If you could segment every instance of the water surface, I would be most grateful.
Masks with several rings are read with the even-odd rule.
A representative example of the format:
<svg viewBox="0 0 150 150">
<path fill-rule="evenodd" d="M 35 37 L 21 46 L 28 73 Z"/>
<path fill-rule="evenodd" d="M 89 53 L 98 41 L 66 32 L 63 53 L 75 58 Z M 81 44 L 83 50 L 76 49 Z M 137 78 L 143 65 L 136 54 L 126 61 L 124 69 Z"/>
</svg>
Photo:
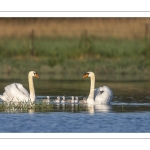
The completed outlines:
<svg viewBox="0 0 150 150">
<path fill-rule="evenodd" d="M 150 120 L 150 82 L 145 80 L 110 81 L 100 80 L 96 80 L 96 87 L 106 85 L 112 89 L 114 93 L 114 97 L 110 107 L 104 106 L 96 105 L 88 109 L 86 107 L 78 105 L 64 105 L 66 106 L 59 105 L 55 105 L 52 110 L 46 111 L 41 111 L 29 110 L 25 112 L 17 111 L 13 112 L 5 111 L 0 111 L 0 132 L 4 133 L 8 132 L 12 133 L 17 132 L 21 133 L 25 132 L 32 133 L 39 133 L 43 132 L 47 133 L 69 133 L 67 132 L 76 133 L 123 133 L 121 132 L 130 133 L 137 133 L 150 132 L 150 126 L 149 128 Z M 90 82 L 91 81 L 82 79 L 80 80 L 54 80 L 34 79 L 36 95 L 39 96 L 64 96 L 68 97 L 72 96 L 77 96 L 81 99 L 88 96 L 89 92 Z M 0 86 L 0 93 L 3 93 L 5 86 L 11 82 L 14 82 L 14 80 L 1 79 Z M 28 84 L 25 78 L 17 80 L 17 81 L 23 84 L 26 89 L 28 89 Z"/>
</svg>

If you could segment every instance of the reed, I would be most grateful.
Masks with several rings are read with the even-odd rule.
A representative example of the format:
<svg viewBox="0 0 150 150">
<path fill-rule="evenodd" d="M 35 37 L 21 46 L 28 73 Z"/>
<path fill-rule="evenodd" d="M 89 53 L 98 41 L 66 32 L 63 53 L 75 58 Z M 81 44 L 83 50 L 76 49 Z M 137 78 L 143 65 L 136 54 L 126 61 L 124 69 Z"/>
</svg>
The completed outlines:
<svg viewBox="0 0 150 150">
<path fill-rule="evenodd" d="M 20 38 L 29 37 L 31 36 L 31 32 L 34 31 L 36 37 L 51 37 L 56 38 L 61 36 L 62 37 L 68 37 L 70 38 L 79 37 L 84 33 L 98 37 L 105 38 L 114 37 L 112 38 L 117 38 L 138 39 L 145 38 L 145 36 L 149 36 L 149 28 L 150 18 L 147 17 L 143 18 L 137 18 L 139 17 L 133 18 L 104 18 L 106 17 L 98 18 L 53 18 L 49 17 L 51 18 L 0 18 L 0 38 L 7 37 L 15 37 Z"/>
</svg>

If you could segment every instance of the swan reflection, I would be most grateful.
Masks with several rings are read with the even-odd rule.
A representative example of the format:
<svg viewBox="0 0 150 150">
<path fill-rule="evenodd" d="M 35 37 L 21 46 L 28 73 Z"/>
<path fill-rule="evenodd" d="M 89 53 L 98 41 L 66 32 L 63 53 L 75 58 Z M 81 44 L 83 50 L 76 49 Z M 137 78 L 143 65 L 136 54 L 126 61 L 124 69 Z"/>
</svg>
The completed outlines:
<svg viewBox="0 0 150 150">
<path fill-rule="evenodd" d="M 112 106 L 110 105 L 105 105 L 95 104 L 94 108 L 95 106 L 95 112 L 110 112 L 112 110 Z"/>
<path fill-rule="evenodd" d="M 107 105 L 95 104 L 90 104 L 92 105 L 88 105 L 88 109 L 89 113 L 94 114 L 92 113 L 99 112 L 110 112 L 112 110 L 112 106 L 111 105 Z"/>
<path fill-rule="evenodd" d="M 28 109 L 28 113 L 31 114 L 33 114 L 35 111 L 35 109 Z"/>
</svg>

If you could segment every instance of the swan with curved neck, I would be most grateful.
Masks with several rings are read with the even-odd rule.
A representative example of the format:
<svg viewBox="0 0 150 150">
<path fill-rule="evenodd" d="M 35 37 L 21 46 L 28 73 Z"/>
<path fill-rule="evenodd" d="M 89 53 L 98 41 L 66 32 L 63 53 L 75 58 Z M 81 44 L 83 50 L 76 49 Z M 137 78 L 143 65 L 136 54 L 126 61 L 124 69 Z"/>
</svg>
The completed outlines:
<svg viewBox="0 0 150 150">
<path fill-rule="evenodd" d="M 106 104 L 104 105 L 110 104 L 110 100 L 111 101 L 113 97 L 113 93 L 111 89 L 108 87 L 107 86 L 99 87 L 95 89 L 95 74 L 92 72 L 86 72 L 83 77 L 84 78 L 90 77 L 91 79 L 90 91 L 89 95 L 87 99 L 87 103 L 90 104 Z"/>
<path fill-rule="evenodd" d="M 29 92 L 28 94 L 28 91 L 24 88 L 22 84 L 18 83 L 13 83 L 9 85 L 8 84 L 5 88 L 5 91 L 2 96 L 1 94 L 0 97 L 3 101 L 26 101 L 31 100 L 29 101 L 34 102 L 35 100 L 35 91 L 33 81 L 33 77 L 39 78 L 38 74 L 34 71 L 30 71 L 28 75 L 29 89 L 30 94 Z"/>
</svg>

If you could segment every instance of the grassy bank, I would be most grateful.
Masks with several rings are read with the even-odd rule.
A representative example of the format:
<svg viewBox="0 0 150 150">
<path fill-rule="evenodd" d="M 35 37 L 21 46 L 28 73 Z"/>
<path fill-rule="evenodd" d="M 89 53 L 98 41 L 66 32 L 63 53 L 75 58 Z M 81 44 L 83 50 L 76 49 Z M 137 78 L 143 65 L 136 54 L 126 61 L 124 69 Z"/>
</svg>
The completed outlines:
<svg viewBox="0 0 150 150">
<path fill-rule="evenodd" d="M 150 52 L 150 47 L 148 41 L 142 40 L 131 40 L 113 39 L 111 38 L 106 40 L 89 36 L 82 35 L 80 38 L 68 39 L 70 38 L 56 38 L 58 39 L 50 38 L 34 38 L 34 45 L 30 39 L 5 38 L 0 41 L 0 60 L 1 74 L 6 74 L 17 73 L 21 72 L 25 74 L 30 70 L 35 70 L 42 73 L 65 74 L 82 73 L 91 70 L 96 73 L 107 74 L 120 74 L 124 75 L 129 74 L 133 75 L 140 74 L 144 74 L 148 75 L 150 72 L 150 58 L 149 60 Z"/>
<path fill-rule="evenodd" d="M 66 77 L 66 73 L 70 78 L 75 74 L 82 74 L 87 71 L 91 70 L 98 74 L 117 75 L 144 75 L 148 76 L 150 73 L 150 51 L 149 26 L 150 18 L 0 18 L 0 66 L 1 70 L 0 77 L 12 78 L 13 75 L 22 73 L 22 76 L 26 76 L 27 72 L 31 70 L 34 70 L 40 73 L 49 73 Z"/>
</svg>

